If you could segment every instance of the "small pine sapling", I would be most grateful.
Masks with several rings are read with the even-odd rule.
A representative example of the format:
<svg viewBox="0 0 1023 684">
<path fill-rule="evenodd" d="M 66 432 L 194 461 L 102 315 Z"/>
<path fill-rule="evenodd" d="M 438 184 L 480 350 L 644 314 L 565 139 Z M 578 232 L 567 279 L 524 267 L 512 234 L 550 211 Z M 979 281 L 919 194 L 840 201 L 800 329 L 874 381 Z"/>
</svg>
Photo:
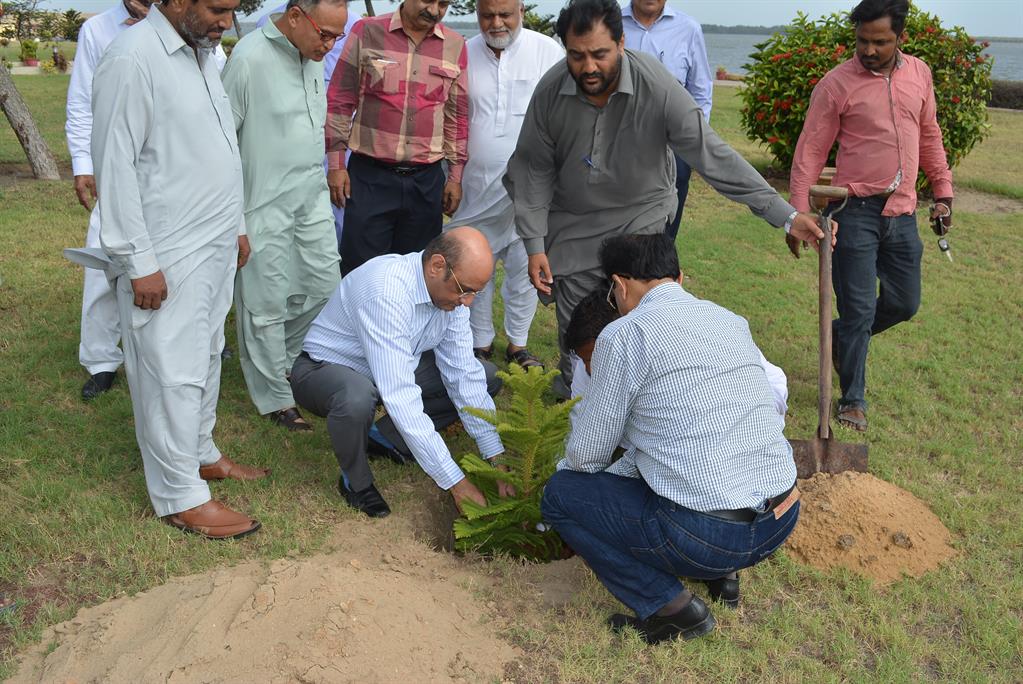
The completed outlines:
<svg viewBox="0 0 1023 684">
<path fill-rule="evenodd" d="M 544 485 L 553 474 L 563 453 L 565 440 L 570 429 L 569 414 L 577 399 L 557 404 L 546 403 L 542 398 L 559 372 L 554 370 L 546 372 L 537 367 L 525 370 L 512 363 L 509 372 L 498 372 L 510 396 L 510 406 L 495 413 L 467 407 L 468 412 L 495 425 L 506 451 L 492 460 L 493 465 L 506 467 L 508 472 L 499 471 L 475 454 L 466 454 L 459 462 L 467 477 L 486 497 L 488 505 L 484 507 L 469 501 L 462 501 L 463 516 L 454 521 L 455 548 L 462 551 L 475 551 L 487 554 L 501 553 L 536 561 L 547 561 L 560 557 L 564 544 L 553 530 L 537 527 L 541 522 L 540 502 Z M 498 496 L 498 480 L 514 486 L 515 494 L 504 498 Z"/>
</svg>

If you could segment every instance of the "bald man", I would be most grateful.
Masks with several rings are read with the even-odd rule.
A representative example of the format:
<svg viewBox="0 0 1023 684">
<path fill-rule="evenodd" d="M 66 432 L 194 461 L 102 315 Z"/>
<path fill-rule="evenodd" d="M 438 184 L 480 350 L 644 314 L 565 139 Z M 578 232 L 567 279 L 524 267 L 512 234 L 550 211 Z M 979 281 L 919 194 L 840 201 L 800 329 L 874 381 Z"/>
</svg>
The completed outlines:
<svg viewBox="0 0 1023 684">
<path fill-rule="evenodd" d="M 327 428 L 341 472 L 338 488 L 348 505 L 372 517 L 385 517 L 391 510 L 375 486 L 367 455 L 370 431 L 377 406 L 382 402 L 388 414 L 377 422 L 376 428 L 401 451 L 411 454 L 440 487 L 450 492 L 458 508 L 466 498 L 486 506 L 482 493 L 466 479 L 438 432 L 460 417 L 484 458 L 491 459 L 504 451 L 494 426 L 461 410 L 465 406 L 494 411 L 493 395 L 500 389 L 495 367 L 474 357 L 468 307 L 492 277 L 493 261 L 488 241 L 475 227 L 460 227 L 434 238 L 421 253 L 376 256 L 346 276 L 311 326 L 291 373 L 293 396 L 307 410 L 327 419 Z"/>
</svg>

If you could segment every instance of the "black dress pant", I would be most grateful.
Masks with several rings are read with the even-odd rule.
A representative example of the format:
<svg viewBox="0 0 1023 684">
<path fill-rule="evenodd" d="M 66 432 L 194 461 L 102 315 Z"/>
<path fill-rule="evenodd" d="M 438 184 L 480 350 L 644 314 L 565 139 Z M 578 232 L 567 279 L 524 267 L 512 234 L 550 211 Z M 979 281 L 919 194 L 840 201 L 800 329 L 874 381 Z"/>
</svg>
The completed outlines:
<svg viewBox="0 0 1023 684">
<path fill-rule="evenodd" d="M 341 274 L 345 275 L 372 258 L 385 254 L 406 254 L 422 250 L 430 240 L 440 234 L 443 222 L 442 205 L 445 176 L 440 162 L 410 170 L 406 167 L 395 169 L 364 155 L 352 154 L 348 166 L 351 184 L 351 195 L 346 202 L 343 228 L 339 250 L 341 258 Z"/>
</svg>

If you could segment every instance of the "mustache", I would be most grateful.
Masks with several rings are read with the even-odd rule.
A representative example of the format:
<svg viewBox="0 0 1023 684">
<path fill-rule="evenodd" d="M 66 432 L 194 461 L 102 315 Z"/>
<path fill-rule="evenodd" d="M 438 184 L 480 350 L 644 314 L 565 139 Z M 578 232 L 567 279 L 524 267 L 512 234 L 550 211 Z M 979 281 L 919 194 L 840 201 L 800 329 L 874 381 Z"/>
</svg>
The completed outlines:
<svg viewBox="0 0 1023 684">
<path fill-rule="evenodd" d="M 581 79 L 596 78 L 603 78 L 603 73 L 599 72 L 583 73 L 580 76 Z"/>
<path fill-rule="evenodd" d="M 439 16 L 435 16 L 426 11 L 422 11 L 419 16 L 425 20 L 431 23 L 435 23 L 439 22 L 440 18 Z"/>
</svg>

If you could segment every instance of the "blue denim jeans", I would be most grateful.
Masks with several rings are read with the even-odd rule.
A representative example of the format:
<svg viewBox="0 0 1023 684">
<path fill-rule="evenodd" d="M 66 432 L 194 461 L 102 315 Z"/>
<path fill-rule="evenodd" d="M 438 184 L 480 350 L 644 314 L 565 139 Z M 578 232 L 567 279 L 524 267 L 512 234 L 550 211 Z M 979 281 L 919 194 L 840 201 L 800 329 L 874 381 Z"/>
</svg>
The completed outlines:
<svg viewBox="0 0 1023 684">
<path fill-rule="evenodd" d="M 915 214 L 887 218 L 881 215 L 886 198 L 876 196 L 864 198 L 850 198 L 845 208 L 834 216 L 839 228 L 833 260 L 832 278 L 839 316 L 833 323 L 833 340 L 837 347 L 840 384 L 843 396 L 839 403 L 840 407 L 855 406 L 866 410 L 865 392 L 866 362 L 870 338 L 899 323 L 910 319 L 918 310 L 921 294 L 921 259 L 923 247 L 918 231 Z"/>
<path fill-rule="evenodd" d="M 605 473 L 589 474 L 566 470 L 555 473 L 546 485 L 541 505 L 543 517 L 578 555 L 582 557 L 608 590 L 642 619 L 646 619 L 673 599 L 684 589 L 679 576 L 701 579 L 715 579 L 758 563 L 781 546 L 796 525 L 799 509 L 798 502 L 776 521 L 773 513 L 758 514 L 752 522 L 735 522 L 687 509 L 653 492 L 644 480 Z"/>
<path fill-rule="evenodd" d="M 684 208 L 687 198 L 692 171 L 691 167 L 679 156 L 675 155 L 676 166 L 677 170 L 676 187 L 678 202 L 676 213 L 672 220 L 666 225 L 666 233 L 673 241 L 678 233 Z"/>
</svg>

